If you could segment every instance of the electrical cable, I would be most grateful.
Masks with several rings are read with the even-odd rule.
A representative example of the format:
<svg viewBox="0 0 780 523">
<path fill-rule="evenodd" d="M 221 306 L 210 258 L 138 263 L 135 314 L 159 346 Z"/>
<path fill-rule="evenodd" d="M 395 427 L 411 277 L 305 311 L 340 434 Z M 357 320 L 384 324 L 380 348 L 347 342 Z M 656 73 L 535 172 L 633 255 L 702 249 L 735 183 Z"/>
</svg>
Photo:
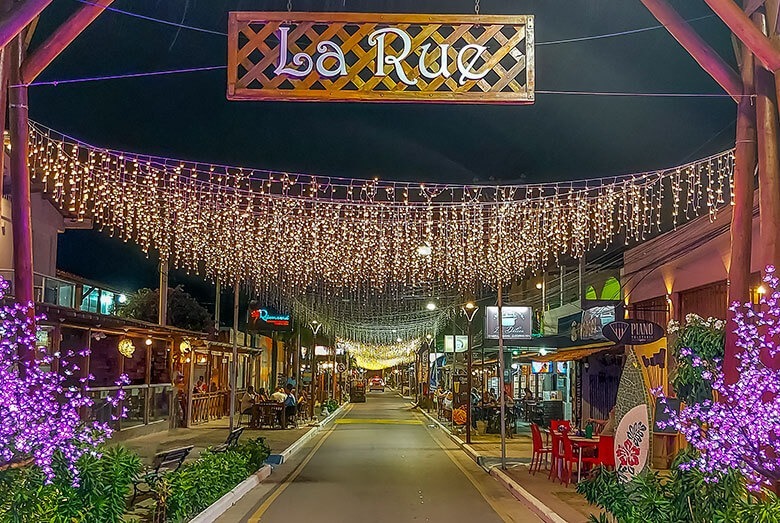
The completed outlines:
<svg viewBox="0 0 780 523">
<path fill-rule="evenodd" d="M 185 24 L 157 18 L 128 11 L 109 6 L 105 6 L 86 0 L 74 0 L 80 3 L 91 6 L 100 7 L 104 10 L 143 20 L 162 24 L 182 29 L 187 29 L 199 32 L 204 33 L 222 36 L 227 36 L 227 33 L 209 29 L 193 26 Z"/>
</svg>

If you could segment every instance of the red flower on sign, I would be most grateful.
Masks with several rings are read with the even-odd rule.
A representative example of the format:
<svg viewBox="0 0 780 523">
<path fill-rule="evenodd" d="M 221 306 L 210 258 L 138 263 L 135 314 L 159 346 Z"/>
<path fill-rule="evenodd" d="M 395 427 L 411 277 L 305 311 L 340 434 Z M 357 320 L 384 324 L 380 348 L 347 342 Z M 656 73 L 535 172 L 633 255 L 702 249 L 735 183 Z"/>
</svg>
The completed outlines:
<svg viewBox="0 0 780 523">
<path fill-rule="evenodd" d="M 639 459 L 640 449 L 637 445 L 633 444 L 630 440 L 626 439 L 617 449 L 617 456 L 622 466 L 639 466 Z"/>
</svg>

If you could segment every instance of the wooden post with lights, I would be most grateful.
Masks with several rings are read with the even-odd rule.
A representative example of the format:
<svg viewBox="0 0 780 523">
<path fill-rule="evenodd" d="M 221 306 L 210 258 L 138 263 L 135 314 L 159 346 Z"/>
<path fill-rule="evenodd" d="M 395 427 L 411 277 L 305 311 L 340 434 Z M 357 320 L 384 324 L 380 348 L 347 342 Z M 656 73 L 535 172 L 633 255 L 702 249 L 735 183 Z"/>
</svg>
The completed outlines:
<svg viewBox="0 0 780 523">
<path fill-rule="evenodd" d="M 503 327 L 503 304 L 502 285 L 499 283 L 497 300 L 498 318 L 498 358 L 499 380 L 500 422 L 501 448 L 501 466 L 502 470 L 506 470 L 506 431 L 505 408 L 505 397 L 506 393 L 504 379 L 504 350 Z"/>
<path fill-rule="evenodd" d="M 20 32 L 11 46 L 9 102 L 9 131 L 12 145 L 10 154 L 11 196 L 14 278 L 14 294 L 17 302 L 25 304 L 34 302 L 34 282 L 31 203 L 31 184 L 28 163 L 29 137 L 28 104 L 28 88 L 20 83 L 21 65 L 23 61 L 25 44 L 25 34 Z M 35 357 L 34 352 L 24 348 L 24 344 L 19 344 L 19 357 L 22 362 L 32 361 Z M 35 315 L 34 308 L 30 308 L 28 315 L 32 325 L 32 332 L 35 332 Z"/>
<path fill-rule="evenodd" d="M 473 378 L 472 369 L 472 322 L 479 307 L 472 302 L 469 302 L 463 306 L 463 312 L 467 319 L 468 328 L 467 335 L 467 389 L 466 393 L 467 397 L 466 438 L 466 443 L 471 444 L 472 410 L 472 382 Z"/>
</svg>

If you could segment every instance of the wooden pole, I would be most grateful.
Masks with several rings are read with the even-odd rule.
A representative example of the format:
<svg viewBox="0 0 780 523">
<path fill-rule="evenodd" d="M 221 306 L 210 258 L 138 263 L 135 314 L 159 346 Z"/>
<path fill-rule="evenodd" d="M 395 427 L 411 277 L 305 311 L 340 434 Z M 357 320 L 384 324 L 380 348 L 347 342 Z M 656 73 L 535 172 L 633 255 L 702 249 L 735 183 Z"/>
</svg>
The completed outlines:
<svg viewBox="0 0 780 523">
<path fill-rule="evenodd" d="M 503 327 L 503 306 L 502 285 L 499 285 L 498 290 L 497 308 L 498 310 L 498 361 L 499 381 L 500 421 L 501 451 L 501 466 L 502 470 L 506 470 L 506 440 L 505 407 L 505 395 L 506 393 L 504 383 L 504 350 Z"/>
<path fill-rule="evenodd" d="M 4 47 L 13 41 L 15 37 L 25 29 L 53 0 L 23 0 L 15 5 L 11 10 L 0 17 L 0 47 Z"/>
<path fill-rule="evenodd" d="M 754 75 L 756 98 L 756 115 L 758 144 L 760 231 L 762 249 L 761 254 L 761 265 L 762 269 L 767 265 L 779 266 L 780 260 L 780 161 L 778 155 L 778 111 L 775 90 L 775 82 L 772 73 L 755 63 Z M 766 32 L 766 19 L 763 13 L 757 12 L 750 16 L 762 32 Z"/>
<path fill-rule="evenodd" d="M 11 142 L 10 162 L 11 180 L 13 257 L 14 267 L 14 294 L 17 302 L 25 304 L 34 302 L 34 285 L 31 204 L 31 186 L 28 165 L 29 133 L 28 110 L 28 88 L 19 84 L 20 71 L 24 50 L 24 35 L 20 32 L 11 47 L 10 68 L 9 111 L 9 127 Z M 19 344 L 19 354 L 21 361 L 32 361 L 35 353 Z M 33 332 L 35 331 L 34 318 L 34 308 L 30 308 L 29 315 Z"/>
<path fill-rule="evenodd" d="M 159 262 L 159 285 L 158 308 L 158 324 L 162 326 L 167 325 L 168 316 L 167 312 L 168 306 L 168 280 L 169 264 L 167 260 Z"/>
<path fill-rule="evenodd" d="M 738 75 L 692 28 L 665 0 L 640 0 L 654 16 L 686 50 L 693 58 L 735 101 L 739 101 L 739 97 L 742 93 L 742 84 Z M 706 0 L 709 4 L 714 0 Z"/>
<path fill-rule="evenodd" d="M 238 280 L 234 285 L 233 321 L 232 357 L 231 371 L 229 376 L 230 382 L 230 403 L 229 428 L 231 431 L 235 428 L 234 419 L 236 408 L 237 360 L 238 355 L 237 350 L 238 321 L 239 319 L 239 294 L 240 290 Z"/>
<path fill-rule="evenodd" d="M 770 40 L 754 23 L 741 7 L 732 0 L 704 0 L 709 6 L 731 30 L 740 41 L 748 47 L 765 67 L 774 72 L 780 70 L 780 50 L 774 46 Z"/>
<path fill-rule="evenodd" d="M 750 297 L 749 287 L 751 266 L 752 230 L 754 176 L 757 159 L 756 137 L 756 115 L 750 99 L 746 97 L 740 99 L 738 106 L 736 135 L 734 181 L 734 194 L 732 202 L 732 218 L 730 226 L 731 246 L 729 272 L 728 303 L 745 303 Z M 729 311 L 727 315 L 728 323 L 726 330 L 724 365 L 725 382 L 734 384 L 738 378 L 738 357 L 739 349 L 736 344 L 734 314 Z M 752 52 L 745 45 L 741 45 L 741 67 L 745 95 L 754 93 L 754 58 Z"/>
<path fill-rule="evenodd" d="M 23 83 L 32 83 L 48 65 L 94 21 L 114 0 L 93 0 L 92 4 L 85 4 L 40 45 L 34 52 L 29 55 L 23 64 L 21 78 Z"/>
</svg>

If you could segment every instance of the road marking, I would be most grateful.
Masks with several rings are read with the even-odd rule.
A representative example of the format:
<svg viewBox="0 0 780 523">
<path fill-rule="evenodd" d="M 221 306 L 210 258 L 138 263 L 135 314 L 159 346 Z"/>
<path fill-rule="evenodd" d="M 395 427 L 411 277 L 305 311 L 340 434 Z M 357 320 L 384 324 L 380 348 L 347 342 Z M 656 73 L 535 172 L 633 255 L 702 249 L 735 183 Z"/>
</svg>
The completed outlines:
<svg viewBox="0 0 780 523">
<path fill-rule="evenodd" d="M 506 510 L 496 504 L 489 496 L 484 488 L 473 474 L 460 463 L 450 449 L 444 446 L 434 435 L 429 429 L 428 431 L 431 437 L 457 467 L 467 478 L 499 517 L 506 523 L 512 523 L 516 521 Z M 419 413 L 412 414 L 419 419 Z"/>
<path fill-rule="evenodd" d="M 328 429 L 320 440 L 288 478 L 282 483 L 250 517 L 246 523 L 258 523 L 264 514 L 275 500 L 291 485 L 327 439 L 335 431 L 335 425 Z M 352 408 L 352 403 L 344 411 L 345 416 Z"/>
<path fill-rule="evenodd" d="M 391 419 L 372 419 L 350 418 L 341 418 L 333 422 L 336 424 L 388 424 L 411 425 L 422 425 L 423 421 L 417 420 Z"/>
</svg>

